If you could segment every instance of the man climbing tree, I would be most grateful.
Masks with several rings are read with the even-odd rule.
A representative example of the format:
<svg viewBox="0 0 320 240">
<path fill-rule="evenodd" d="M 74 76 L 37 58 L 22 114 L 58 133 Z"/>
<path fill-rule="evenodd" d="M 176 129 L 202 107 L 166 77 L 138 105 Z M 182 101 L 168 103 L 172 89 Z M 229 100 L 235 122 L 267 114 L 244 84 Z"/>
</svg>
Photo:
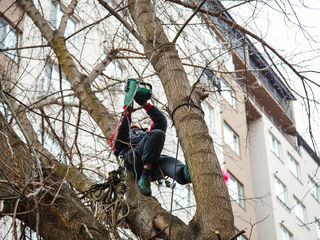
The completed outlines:
<svg viewBox="0 0 320 240">
<path fill-rule="evenodd" d="M 119 158 L 124 161 L 126 168 L 132 172 L 139 181 L 138 183 L 142 193 L 147 196 L 151 196 L 151 187 L 150 182 L 161 178 L 165 176 L 168 176 L 174 179 L 181 184 L 186 184 L 191 182 L 190 176 L 187 166 L 175 158 L 164 155 L 161 155 L 165 139 L 165 134 L 167 127 L 167 121 L 165 115 L 156 107 L 147 102 L 145 98 L 140 98 L 136 96 L 135 101 L 143 107 L 152 120 L 152 124 L 150 130 L 146 131 L 141 128 L 139 124 L 131 120 L 131 115 L 133 111 L 133 107 L 128 108 L 125 104 L 124 107 L 124 113 L 120 123 L 119 129 L 115 131 L 113 138 L 118 130 L 118 132 L 113 150 L 115 155 Z"/>
</svg>

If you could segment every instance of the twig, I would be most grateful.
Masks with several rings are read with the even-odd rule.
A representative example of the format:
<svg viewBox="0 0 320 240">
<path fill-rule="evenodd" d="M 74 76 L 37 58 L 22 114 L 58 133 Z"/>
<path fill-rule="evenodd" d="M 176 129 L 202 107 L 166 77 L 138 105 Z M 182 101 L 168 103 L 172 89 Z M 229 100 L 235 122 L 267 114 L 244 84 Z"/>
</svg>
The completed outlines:
<svg viewBox="0 0 320 240">
<path fill-rule="evenodd" d="M 106 9 L 115 17 L 123 24 L 136 39 L 142 44 L 144 42 L 140 35 L 139 35 L 129 23 L 125 21 L 123 17 L 109 5 L 103 0 L 98 0 L 101 5 Z"/>
<path fill-rule="evenodd" d="M 234 240 L 238 238 L 240 236 L 246 232 L 246 229 L 245 229 L 241 230 L 241 231 L 237 233 L 228 240 Z"/>
<path fill-rule="evenodd" d="M 203 0 L 194 11 L 193 13 L 187 20 L 184 24 L 179 30 L 172 42 L 174 44 L 175 44 L 178 38 L 184 29 L 192 19 L 197 13 L 203 5 L 207 0 Z"/>
<path fill-rule="evenodd" d="M 85 229 L 85 230 L 90 238 L 91 239 L 93 239 L 93 237 L 91 233 L 90 233 L 88 228 L 86 224 L 82 223 L 82 225 Z"/>
<path fill-rule="evenodd" d="M 198 11 L 218 18 L 223 21 L 231 27 L 238 30 L 244 34 L 246 34 L 255 39 L 265 46 L 270 50 L 286 65 L 302 80 L 307 80 L 318 86 L 320 86 L 320 84 L 319 84 L 304 76 L 300 74 L 298 70 L 291 64 L 281 55 L 272 47 L 265 41 L 261 38 L 255 34 L 246 29 L 235 22 L 221 15 L 221 10 L 220 12 L 216 12 L 204 9 L 199 9 Z M 195 9 L 196 5 L 186 3 L 179 0 L 168 0 L 171 2 L 176 3 L 183 6 L 188 8 Z"/>
</svg>

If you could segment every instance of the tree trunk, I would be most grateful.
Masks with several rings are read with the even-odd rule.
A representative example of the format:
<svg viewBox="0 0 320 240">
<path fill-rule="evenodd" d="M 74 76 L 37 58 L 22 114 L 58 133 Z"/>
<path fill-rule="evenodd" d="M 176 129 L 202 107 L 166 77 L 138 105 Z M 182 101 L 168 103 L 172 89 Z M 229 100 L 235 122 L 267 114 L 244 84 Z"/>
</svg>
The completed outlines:
<svg viewBox="0 0 320 240">
<path fill-rule="evenodd" d="M 191 174 L 192 179 L 198 179 L 193 182 L 197 206 L 196 215 L 184 235 L 176 234 L 179 228 L 173 228 L 173 235 L 185 239 L 207 239 L 215 237 L 214 230 L 219 230 L 225 238 L 233 234 L 233 216 L 228 193 L 222 176 L 220 167 L 213 149 L 213 144 L 200 110 L 191 105 L 178 107 L 175 112 L 174 118 L 178 134 Z M 174 45 L 167 38 L 163 31 L 160 21 L 156 17 L 156 27 L 154 28 L 152 17 L 153 10 L 149 1 L 136 1 L 130 0 L 129 5 L 131 14 L 136 24 L 143 41 L 145 52 L 161 80 L 172 112 L 179 104 L 185 104 L 191 91 L 190 85 Z M 52 30 L 46 21 L 37 10 L 31 0 L 17 0 L 19 4 L 38 27 L 44 37 L 48 42 L 56 55 L 68 80 L 72 83 L 73 89 L 82 104 L 101 129 L 107 139 L 112 134 L 116 121 L 93 93 L 90 85 L 93 80 L 81 74 L 66 47 L 63 36 L 58 36 L 56 32 Z M 163 230 L 166 231 L 166 217 L 162 218 L 162 211 L 159 205 L 154 204 L 150 197 L 140 208 L 144 214 L 140 214 L 142 221 L 153 223 L 142 234 L 147 238 L 157 230 L 152 226 L 155 224 L 160 229 L 165 226 Z M 136 214 L 132 214 L 135 222 L 131 222 L 133 230 L 137 225 L 137 221 L 141 218 Z M 197 105 L 201 104 L 195 96 L 191 96 L 191 102 Z M 136 197 L 132 197 L 131 207 L 135 208 L 137 202 Z M 151 207 L 158 210 L 151 212 L 147 210 Z M 130 195 L 134 194 L 135 189 L 131 188 Z"/>
<path fill-rule="evenodd" d="M 72 190 L 61 180 L 55 179 L 49 172 L 43 183 L 39 182 L 38 178 L 36 177 L 35 162 L 33 157 L 23 143 L 6 122 L 0 112 L 0 147 L 1 151 L 0 156 L 0 186 L 2 199 L 6 199 L 4 210 L 1 215 L 7 215 L 14 216 L 26 223 L 31 229 L 36 230 L 39 223 L 39 233 L 46 239 L 57 239 L 57 235 L 61 239 L 106 239 L 110 239 L 109 233 L 106 229 L 92 214 L 83 204 Z M 36 221 L 37 217 L 37 211 L 39 211 L 40 217 L 39 221 Z"/>
<path fill-rule="evenodd" d="M 144 239 L 149 239 L 156 236 L 164 236 L 164 240 L 168 236 L 170 221 L 170 214 L 166 210 L 162 208 L 159 202 L 153 197 L 147 197 L 137 192 L 133 175 L 129 175 L 127 179 L 126 184 L 128 189 L 127 194 L 127 201 L 130 206 L 130 213 L 127 218 L 127 222 L 129 226 L 132 231 L 136 236 L 140 236 L 140 226 L 141 228 L 141 234 Z M 171 239 L 178 239 L 178 237 L 182 235 L 182 231 L 183 231 L 186 224 L 178 218 L 172 215 L 172 221 L 171 225 L 172 231 Z"/>
<path fill-rule="evenodd" d="M 143 44 L 145 52 L 153 66 L 163 85 L 168 101 L 170 110 L 175 112 L 173 118 L 186 161 L 189 167 L 194 189 L 197 206 L 196 214 L 189 226 L 182 239 L 216 239 L 215 230 L 220 231 L 224 240 L 234 234 L 233 215 L 229 196 L 216 155 L 214 151 L 212 139 L 209 134 L 201 110 L 191 105 L 179 106 L 188 102 L 188 97 L 191 92 L 191 88 L 177 51 L 174 44 L 170 42 L 164 32 L 159 19 L 157 18 L 153 21 L 155 13 L 149 0 L 129 0 L 129 11 L 137 27 L 138 31 L 144 40 Z M 200 102 L 196 96 L 191 96 L 191 103 L 200 106 Z"/>
</svg>

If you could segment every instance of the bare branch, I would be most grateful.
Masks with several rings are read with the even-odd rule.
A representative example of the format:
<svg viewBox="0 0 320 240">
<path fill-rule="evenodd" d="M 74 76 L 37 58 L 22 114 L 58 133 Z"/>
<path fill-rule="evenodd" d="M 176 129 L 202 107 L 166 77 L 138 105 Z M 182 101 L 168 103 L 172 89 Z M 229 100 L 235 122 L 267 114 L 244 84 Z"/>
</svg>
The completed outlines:
<svg viewBox="0 0 320 240">
<path fill-rule="evenodd" d="M 194 11 L 193 13 L 187 20 L 181 28 L 180 28 L 172 42 L 174 44 L 175 44 L 178 38 L 184 29 L 192 19 L 197 13 L 203 5 L 207 0 L 203 0 L 197 7 Z"/>
<path fill-rule="evenodd" d="M 104 70 L 109 63 L 116 58 L 117 53 L 118 55 L 119 50 L 117 49 L 112 49 L 102 61 L 96 65 L 96 66 L 91 72 L 86 79 L 86 81 L 90 84 L 100 75 L 101 75 Z"/>
<path fill-rule="evenodd" d="M 78 2 L 78 0 L 72 0 L 67 8 L 64 13 L 61 19 L 60 24 L 58 28 L 58 35 L 63 36 L 65 32 L 67 25 L 68 21 L 70 17 L 73 13 L 76 6 Z"/>
<path fill-rule="evenodd" d="M 128 30 L 141 44 L 143 41 L 141 37 L 133 27 L 121 17 L 119 13 L 112 8 L 106 1 L 102 0 L 98 0 L 100 4 L 120 21 Z"/>
</svg>

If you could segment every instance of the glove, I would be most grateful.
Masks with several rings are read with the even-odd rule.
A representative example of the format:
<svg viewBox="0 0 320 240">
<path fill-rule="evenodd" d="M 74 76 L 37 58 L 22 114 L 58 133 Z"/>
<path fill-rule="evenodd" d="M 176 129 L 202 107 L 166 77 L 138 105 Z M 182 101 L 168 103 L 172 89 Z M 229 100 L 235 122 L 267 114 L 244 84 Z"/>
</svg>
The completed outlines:
<svg viewBox="0 0 320 240">
<path fill-rule="evenodd" d="M 135 102 L 141 106 L 143 106 L 146 101 L 147 101 L 145 97 L 146 96 L 144 96 L 140 94 L 138 93 L 140 92 L 137 92 L 134 97 Z"/>
</svg>

